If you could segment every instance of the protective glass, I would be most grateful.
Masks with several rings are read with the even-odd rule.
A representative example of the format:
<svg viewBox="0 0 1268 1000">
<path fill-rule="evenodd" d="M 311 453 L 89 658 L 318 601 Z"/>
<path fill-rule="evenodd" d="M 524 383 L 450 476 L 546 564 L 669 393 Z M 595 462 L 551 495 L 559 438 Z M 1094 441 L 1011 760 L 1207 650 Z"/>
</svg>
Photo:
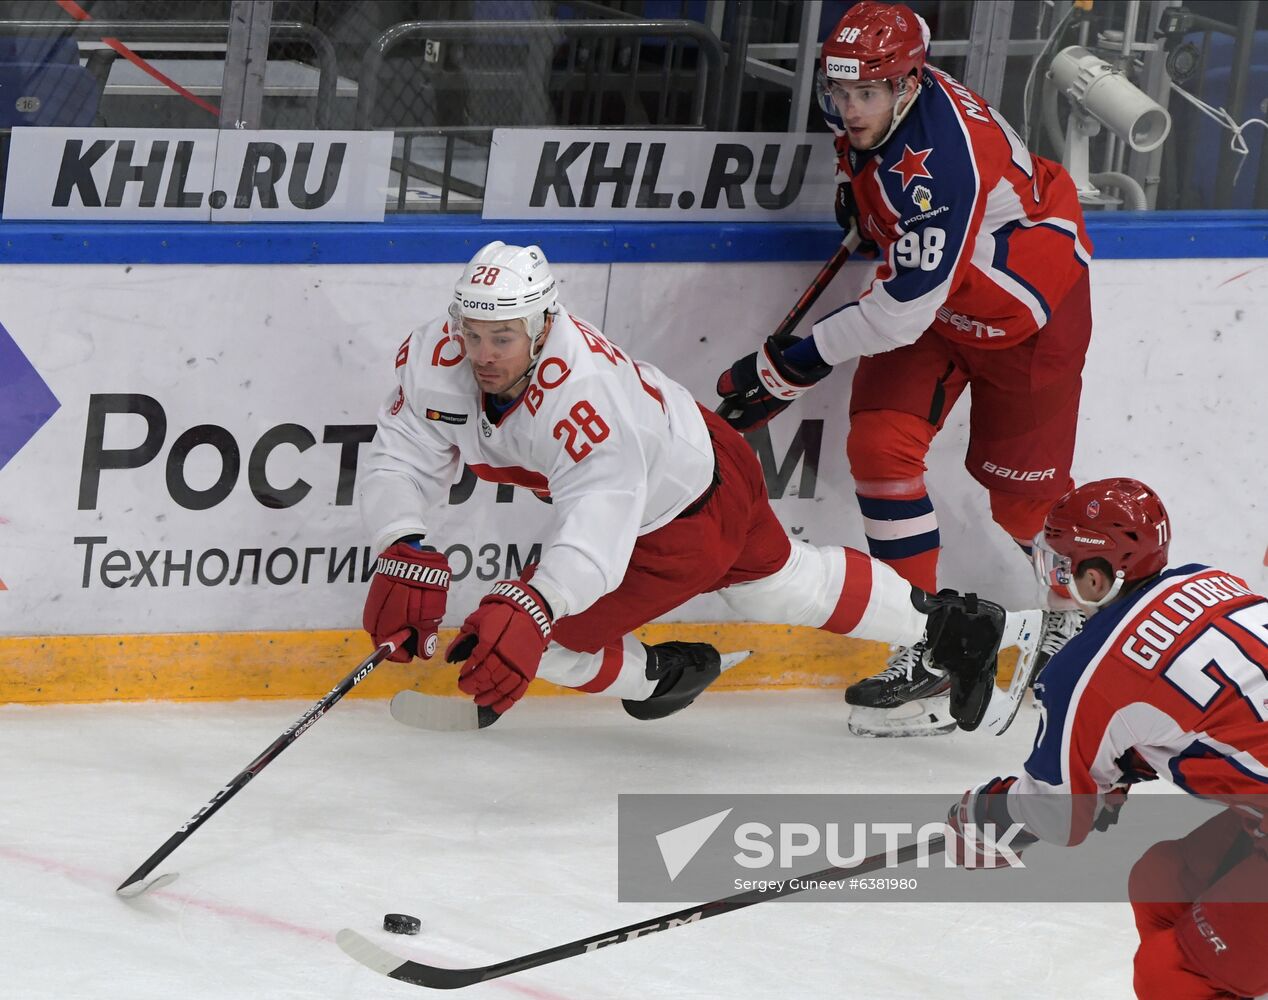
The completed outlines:
<svg viewBox="0 0 1268 1000">
<path fill-rule="evenodd" d="M 1072 558 L 1061 554 L 1052 549 L 1041 531 L 1032 544 L 1032 559 L 1037 580 L 1042 585 L 1050 588 L 1069 587 L 1073 578 Z"/>
</svg>

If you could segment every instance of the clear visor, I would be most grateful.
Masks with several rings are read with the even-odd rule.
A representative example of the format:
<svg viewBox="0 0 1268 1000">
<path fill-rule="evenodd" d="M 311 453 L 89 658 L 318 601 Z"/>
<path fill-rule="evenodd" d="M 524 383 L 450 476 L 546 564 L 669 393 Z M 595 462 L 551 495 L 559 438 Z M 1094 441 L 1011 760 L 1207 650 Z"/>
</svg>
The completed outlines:
<svg viewBox="0 0 1268 1000">
<path fill-rule="evenodd" d="M 898 89 L 891 80 L 850 81 L 832 80 L 824 77 L 824 94 L 837 114 L 843 118 L 852 113 L 873 116 L 892 114 L 897 103 Z"/>
<path fill-rule="evenodd" d="M 1057 553 L 1047 542 L 1042 532 L 1035 540 L 1032 547 L 1032 558 L 1037 580 L 1042 585 L 1050 588 L 1069 587 L 1073 579 L 1073 569 L 1070 557 Z"/>
<path fill-rule="evenodd" d="M 528 318 L 522 317 L 503 319 L 492 319 L 478 315 L 472 316 L 467 316 L 462 313 L 456 302 L 450 305 L 449 312 L 451 329 L 455 329 L 466 335 L 474 331 L 483 332 L 492 328 L 510 328 L 528 335 Z"/>
<path fill-rule="evenodd" d="M 830 93 L 830 85 L 821 65 L 816 68 L 814 81 L 815 85 L 815 97 L 821 111 L 824 115 L 836 119 L 839 115 Z"/>
<path fill-rule="evenodd" d="M 449 306 L 450 330 L 463 336 L 469 355 L 477 354 L 494 360 L 516 354 L 520 350 L 521 338 L 529 340 L 529 357 L 535 360 L 543 345 L 538 339 L 545 325 L 545 311 L 528 316 L 493 320 L 484 317 L 463 315 L 456 301 Z"/>
</svg>

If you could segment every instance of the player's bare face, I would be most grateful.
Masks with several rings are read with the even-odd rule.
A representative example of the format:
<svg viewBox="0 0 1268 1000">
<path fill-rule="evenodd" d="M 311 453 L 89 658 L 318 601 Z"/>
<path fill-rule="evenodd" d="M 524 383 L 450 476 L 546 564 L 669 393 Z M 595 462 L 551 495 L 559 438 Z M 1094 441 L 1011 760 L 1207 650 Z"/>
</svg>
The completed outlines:
<svg viewBox="0 0 1268 1000">
<path fill-rule="evenodd" d="M 848 139 L 852 147 L 861 150 L 871 149 L 882 140 L 892 125 L 895 103 L 895 94 L 893 86 L 889 81 L 870 81 L 848 82 L 834 80 L 829 83 L 829 91 L 832 101 L 845 124 Z"/>
<path fill-rule="evenodd" d="M 468 358 L 481 391 L 509 399 L 518 387 L 531 363 L 530 344 L 523 320 L 476 320 L 463 318 L 462 329 Z"/>
</svg>

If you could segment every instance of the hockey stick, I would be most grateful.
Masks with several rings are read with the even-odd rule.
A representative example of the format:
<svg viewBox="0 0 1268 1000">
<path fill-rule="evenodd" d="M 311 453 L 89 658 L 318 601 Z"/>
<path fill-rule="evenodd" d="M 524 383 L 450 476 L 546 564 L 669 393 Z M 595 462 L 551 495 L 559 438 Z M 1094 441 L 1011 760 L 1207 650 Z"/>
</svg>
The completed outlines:
<svg viewBox="0 0 1268 1000">
<path fill-rule="evenodd" d="M 670 913 L 492 965 L 459 969 L 436 967 L 401 958 L 376 945 L 354 930 L 342 929 L 336 934 L 336 943 L 350 957 L 374 971 L 403 982 L 434 989 L 457 989 L 569 958 L 648 935 L 803 891 L 809 883 L 863 875 L 885 868 L 890 857 L 885 852 L 867 857 L 855 867 L 831 867 L 816 873 L 789 880 L 780 888 L 756 889 Z M 915 859 L 922 853 L 932 854 L 944 849 L 945 837 L 936 835 L 899 848 L 893 855 L 894 863 L 901 864 Z"/>
<path fill-rule="evenodd" d="M 397 693 L 390 701 L 390 713 L 396 721 L 411 727 L 436 732 L 450 732 L 473 731 L 491 726 L 501 717 L 490 708 L 478 707 L 468 698 L 426 694 L 407 689 Z M 751 650 L 721 654 L 721 673 L 750 657 Z"/>
<path fill-rule="evenodd" d="M 174 873 L 167 873 L 149 881 L 143 881 L 157 866 L 281 753 L 366 677 L 410 635 L 410 630 L 403 630 L 379 646 L 324 697 L 309 708 L 280 736 L 242 771 L 219 791 L 116 889 L 116 893 L 126 898 L 133 898 L 156 886 L 168 884 L 176 877 Z"/>
<path fill-rule="evenodd" d="M 791 342 L 791 334 L 836 275 L 852 253 L 861 243 L 857 228 L 851 228 L 833 255 L 822 267 L 772 334 L 777 343 Z M 715 411 L 726 419 L 737 413 L 724 401 Z"/>
</svg>

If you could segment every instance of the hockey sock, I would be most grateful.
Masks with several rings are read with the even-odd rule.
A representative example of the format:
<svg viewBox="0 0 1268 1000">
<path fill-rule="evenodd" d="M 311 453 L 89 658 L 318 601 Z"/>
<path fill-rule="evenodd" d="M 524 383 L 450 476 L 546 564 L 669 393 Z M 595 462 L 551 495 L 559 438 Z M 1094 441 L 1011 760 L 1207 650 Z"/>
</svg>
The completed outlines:
<svg viewBox="0 0 1268 1000">
<path fill-rule="evenodd" d="M 933 506 L 927 492 L 911 498 L 873 497 L 857 494 L 870 553 L 875 558 L 889 565 L 908 582 L 929 592 L 937 591 L 937 563 L 940 550 L 940 535 Z"/>
</svg>

